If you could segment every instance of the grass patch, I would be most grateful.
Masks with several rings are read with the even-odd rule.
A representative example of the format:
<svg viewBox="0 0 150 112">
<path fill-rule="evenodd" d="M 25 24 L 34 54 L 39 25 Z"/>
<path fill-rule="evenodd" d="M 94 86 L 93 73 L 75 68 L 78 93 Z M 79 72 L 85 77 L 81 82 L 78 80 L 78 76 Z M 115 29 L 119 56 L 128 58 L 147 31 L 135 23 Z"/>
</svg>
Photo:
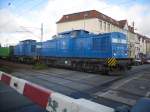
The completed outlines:
<svg viewBox="0 0 150 112">
<path fill-rule="evenodd" d="M 33 69 L 39 70 L 48 68 L 49 67 L 45 64 L 40 63 L 36 63 L 33 67 Z"/>
<path fill-rule="evenodd" d="M 6 66 L 0 66 L 0 71 L 8 73 L 12 73 L 12 69 Z"/>
</svg>

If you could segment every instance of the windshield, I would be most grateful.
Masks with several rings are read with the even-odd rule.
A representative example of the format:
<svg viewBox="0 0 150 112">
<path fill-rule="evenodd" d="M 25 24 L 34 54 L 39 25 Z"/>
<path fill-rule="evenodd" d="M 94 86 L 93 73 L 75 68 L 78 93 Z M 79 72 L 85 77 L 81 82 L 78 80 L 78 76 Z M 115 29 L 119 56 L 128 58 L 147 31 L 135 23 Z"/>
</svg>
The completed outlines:
<svg viewBox="0 0 150 112">
<path fill-rule="evenodd" d="M 127 40 L 126 39 L 122 39 L 118 38 L 120 39 L 116 38 L 112 38 L 112 43 L 119 43 L 126 44 L 127 42 Z"/>
</svg>

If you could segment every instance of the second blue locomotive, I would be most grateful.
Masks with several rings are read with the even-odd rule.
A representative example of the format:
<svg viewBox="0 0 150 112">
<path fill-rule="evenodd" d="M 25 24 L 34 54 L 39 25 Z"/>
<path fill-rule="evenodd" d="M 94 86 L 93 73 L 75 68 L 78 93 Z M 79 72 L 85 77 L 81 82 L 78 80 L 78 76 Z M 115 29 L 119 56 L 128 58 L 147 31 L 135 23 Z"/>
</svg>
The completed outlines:
<svg viewBox="0 0 150 112">
<path fill-rule="evenodd" d="M 49 65 L 69 67 L 74 69 L 88 71 L 102 71 L 107 72 L 124 70 L 125 69 L 130 68 L 132 61 L 132 59 L 128 58 L 127 38 L 125 34 L 119 32 L 115 32 L 102 34 L 94 34 L 87 32 L 89 31 L 81 30 L 75 30 L 71 31 L 65 32 L 59 34 L 56 36 L 54 36 L 52 40 L 49 40 L 41 43 L 34 40 L 28 40 L 22 41 L 15 47 L 14 48 L 14 54 L 16 58 L 20 58 L 24 60 L 32 60 L 32 61 L 38 57 L 39 56 L 43 63 L 45 63 Z"/>
</svg>

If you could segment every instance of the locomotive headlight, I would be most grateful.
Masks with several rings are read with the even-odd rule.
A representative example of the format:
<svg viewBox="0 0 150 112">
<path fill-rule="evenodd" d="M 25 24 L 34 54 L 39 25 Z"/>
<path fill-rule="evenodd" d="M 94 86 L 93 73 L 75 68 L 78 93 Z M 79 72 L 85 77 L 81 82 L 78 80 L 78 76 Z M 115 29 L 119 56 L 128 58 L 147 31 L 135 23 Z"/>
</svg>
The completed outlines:
<svg viewBox="0 0 150 112">
<path fill-rule="evenodd" d="M 116 56 L 116 53 L 113 53 L 114 56 Z"/>
<path fill-rule="evenodd" d="M 65 60 L 65 64 L 68 64 L 68 62 L 69 61 Z"/>
</svg>

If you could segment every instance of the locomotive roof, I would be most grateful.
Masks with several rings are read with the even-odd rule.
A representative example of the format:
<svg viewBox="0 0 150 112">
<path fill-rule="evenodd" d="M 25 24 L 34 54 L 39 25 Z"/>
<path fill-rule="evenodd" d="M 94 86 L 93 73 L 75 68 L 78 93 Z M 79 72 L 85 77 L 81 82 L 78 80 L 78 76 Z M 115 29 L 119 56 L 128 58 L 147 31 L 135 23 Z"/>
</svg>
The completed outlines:
<svg viewBox="0 0 150 112">
<path fill-rule="evenodd" d="M 67 31 L 59 33 L 58 32 L 59 35 L 68 34 L 72 32 L 78 31 L 76 32 L 82 32 L 89 33 L 89 31 L 84 30 L 80 29 L 82 30 L 75 30 Z"/>
<path fill-rule="evenodd" d="M 29 42 L 27 41 L 32 42 L 36 42 L 36 40 L 28 39 L 27 40 L 19 41 L 22 42 Z"/>
</svg>

